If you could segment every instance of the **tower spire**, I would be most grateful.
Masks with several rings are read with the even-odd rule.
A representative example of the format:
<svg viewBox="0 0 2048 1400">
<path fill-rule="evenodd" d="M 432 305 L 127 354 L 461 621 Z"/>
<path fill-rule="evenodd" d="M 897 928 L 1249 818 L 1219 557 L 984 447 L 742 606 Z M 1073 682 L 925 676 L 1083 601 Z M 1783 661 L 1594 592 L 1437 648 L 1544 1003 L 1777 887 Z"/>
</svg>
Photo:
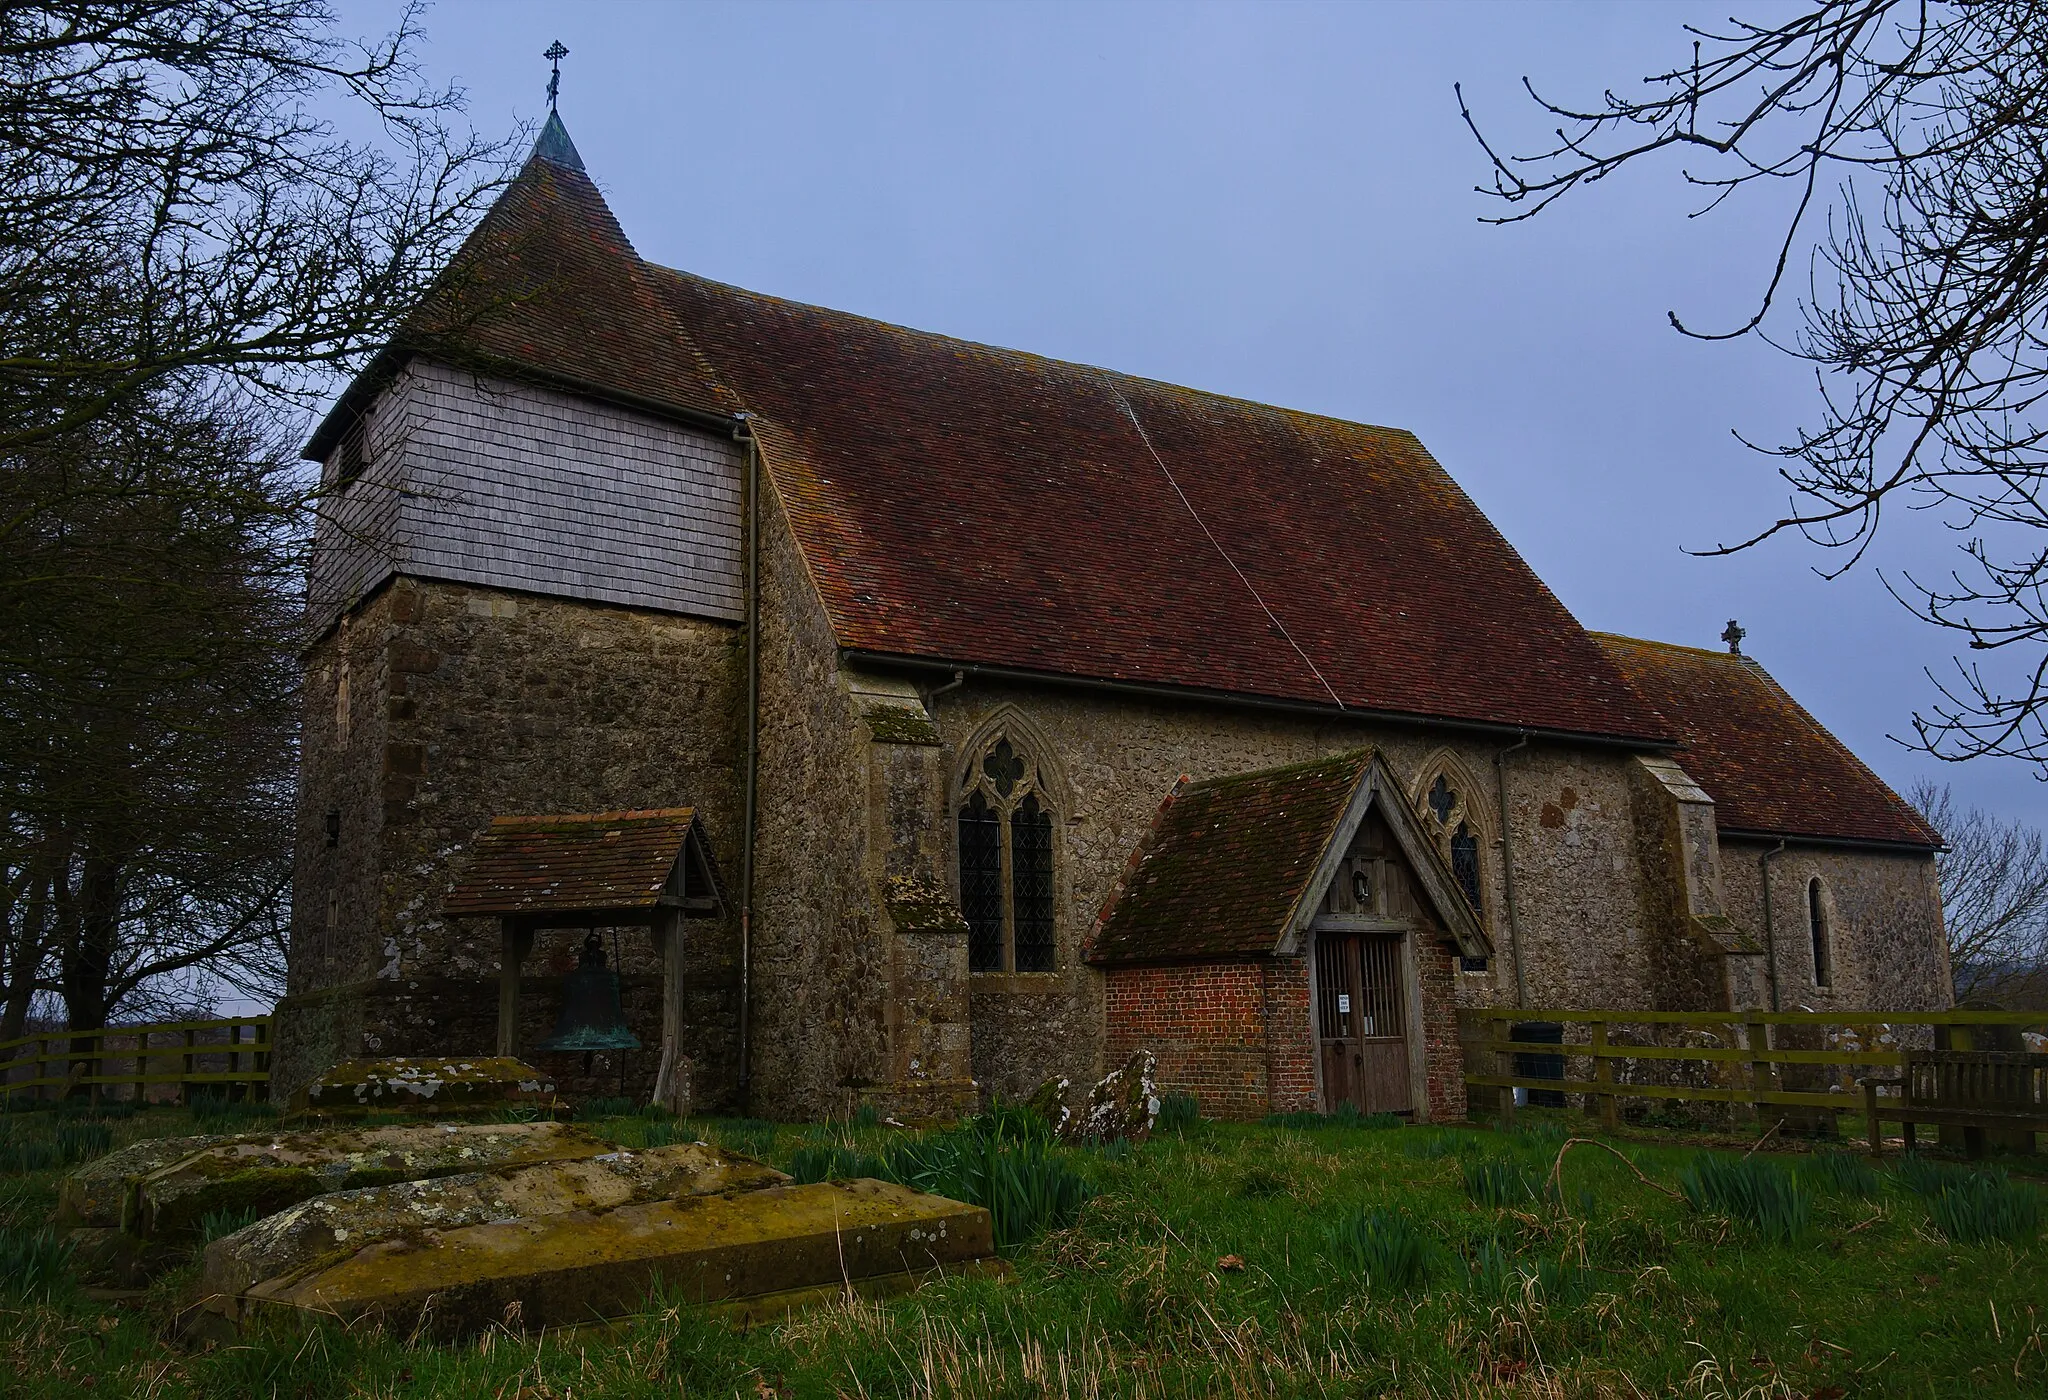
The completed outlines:
<svg viewBox="0 0 2048 1400">
<path fill-rule="evenodd" d="M 559 89 L 560 73 L 559 66 L 561 58 L 568 56 L 571 51 L 556 38 L 542 56 L 551 60 L 552 68 L 551 75 L 547 90 L 547 99 L 552 113 L 556 109 Z"/>
</svg>

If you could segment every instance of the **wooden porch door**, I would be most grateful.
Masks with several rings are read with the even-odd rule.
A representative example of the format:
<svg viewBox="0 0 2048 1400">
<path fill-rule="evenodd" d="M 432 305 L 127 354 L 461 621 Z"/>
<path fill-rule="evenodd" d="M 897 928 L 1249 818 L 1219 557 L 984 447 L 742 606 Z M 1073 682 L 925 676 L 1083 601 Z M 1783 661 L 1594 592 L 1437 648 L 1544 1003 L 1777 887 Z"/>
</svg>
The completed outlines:
<svg viewBox="0 0 2048 1400">
<path fill-rule="evenodd" d="M 1316 938 L 1317 1014 L 1326 1109 L 1334 1110 L 1339 1103 L 1350 1103 L 1362 1112 L 1410 1112 L 1413 1108 L 1401 951 L 1402 935 L 1395 933 L 1323 933 Z"/>
</svg>

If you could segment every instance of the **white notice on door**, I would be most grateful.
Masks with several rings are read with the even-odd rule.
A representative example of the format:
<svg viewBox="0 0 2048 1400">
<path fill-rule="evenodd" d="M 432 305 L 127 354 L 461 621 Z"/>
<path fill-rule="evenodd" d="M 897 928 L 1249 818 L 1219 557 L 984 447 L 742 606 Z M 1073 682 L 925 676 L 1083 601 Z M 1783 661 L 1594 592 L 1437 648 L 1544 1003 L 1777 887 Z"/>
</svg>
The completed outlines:
<svg viewBox="0 0 2048 1400">
<path fill-rule="evenodd" d="M 1346 993 L 1340 993 L 1337 998 L 1337 1009 L 1339 1013 L 1348 1015 L 1351 1010 L 1351 996 Z"/>
</svg>

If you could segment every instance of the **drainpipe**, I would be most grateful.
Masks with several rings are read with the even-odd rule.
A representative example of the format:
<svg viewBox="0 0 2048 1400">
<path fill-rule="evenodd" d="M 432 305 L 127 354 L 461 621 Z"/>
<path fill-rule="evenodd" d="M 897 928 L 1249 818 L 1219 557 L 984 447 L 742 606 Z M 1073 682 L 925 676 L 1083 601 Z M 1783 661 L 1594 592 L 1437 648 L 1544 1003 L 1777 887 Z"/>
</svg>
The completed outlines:
<svg viewBox="0 0 2048 1400">
<path fill-rule="evenodd" d="M 955 670 L 950 681 L 943 684 L 924 694 L 923 701 L 929 714 L 931 701 L 940 695 L 965 685 L 966 673 L 962 670 Z"/>
<path fill-rule="evenodd" d="M 747 663 L 746 721 L 742 850 L 742 886 L 740 894 L 739 1094 L 743 1112 L 750 1109 L 751 922 L 755 849 L 758 752 L 759 617 L 758 594 L 759 491 L 760 482 L 758 442 L 750 427 L 750 413 L 737 413 L 734 434 L 745 442 L 747 454 L 745 510 L 747 533 L 745 569 L 745 620 Z"/>
<path fill-rule="evenodd" d="M 1770 995 L 1770 1009 L 1774 1012 L 1781 1010 L 1777 952 L 1773 916 L 1770 863 L 1786 850 L 1786 843 L 1782 838 L 1775 848 L 1760 855 L 1758 859 L 1762 897 L 1762 910 L 1767 956 L 1767 971 Z"/>
<path fill-rule="evenodd" d="M 1527 1007 L 1526 983 L 1519 932 L 1519 919 L 1512 847 L 1510 805 L 1507 786 L 1507 760 L 1511 755 L 1528 746 L 1528 734 L 1524 731 L 1516 743 L 1497 753 L 1494 760 L 1497 772 L 1497 785 L 1502 845 L 1502 860 L 1510 947 L 1515 976 L 1517 1008 Z"/>
</svg>

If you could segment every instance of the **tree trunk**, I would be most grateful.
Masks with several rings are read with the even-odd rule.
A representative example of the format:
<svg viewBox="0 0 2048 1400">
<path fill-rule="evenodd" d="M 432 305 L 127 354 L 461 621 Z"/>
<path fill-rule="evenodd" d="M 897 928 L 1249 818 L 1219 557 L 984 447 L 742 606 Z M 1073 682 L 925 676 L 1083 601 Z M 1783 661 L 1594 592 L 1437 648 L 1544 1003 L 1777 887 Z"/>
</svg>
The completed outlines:
<svg viewBox="0 0 2048 1400">
<path fill-rule="evenodd" d="M 67 1013 L 67 1028 L 73 1032 L 104 1029 L 109 1008 L 107 995 L 119 926 L 118 890 L 120 866 L 100 851 L 88 848 L 82 863 L 77 901 L 76 937 L 65 945 L 61 981 Z M 87 1075 L 97 1073 L 93 1039 L 78 1036 L 71 1045 L 74 1069 L 83 1061 Z"/>
<path fill-rule="evenodd" d="M 0 1005 L 0 1042 L 20 1039 L 24 1033 L 46 947 L 45 936 L 49 918 L 51 878 L 46 868 L 37 871 L 32 877 L 17 936 L 8 950 L 7 987 L 4 1005 Z"/>
</svg>

